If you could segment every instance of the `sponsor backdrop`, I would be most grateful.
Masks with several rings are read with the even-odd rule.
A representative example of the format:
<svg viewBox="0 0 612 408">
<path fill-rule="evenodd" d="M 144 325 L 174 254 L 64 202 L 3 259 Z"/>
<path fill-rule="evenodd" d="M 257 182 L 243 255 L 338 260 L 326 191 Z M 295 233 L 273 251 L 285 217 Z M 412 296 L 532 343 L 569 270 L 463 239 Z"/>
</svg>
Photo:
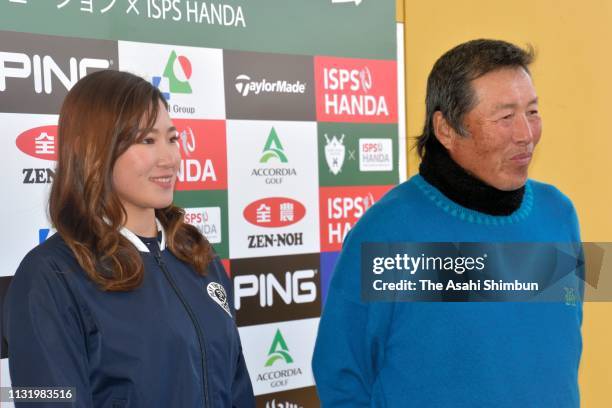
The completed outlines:
<svg viewBox="0 0 612 408">
<path fill-rule="evenodd" d="M 46 215 L 46 201 L 55 168 L 58 112 L 66 92 L 83 76 L 100 69 L 121 69 L 143 76 L 162 91 L 181 136 L 181 162 L 174 202 L 185 209 L 187 222 L 196 226 L 214 245 L 234 283 L 237 322 L 259 407 L 309 407 L 318 405 L 310 363 L 320 315 L 333 269 L 345 235 L 364 212 L 400 180 L 403 146 L 399 138 L 398 85 L 396 47 L 395 0 L 326 0 L 291 2 L 277 0 L 212 2 L 195 0 L 0 0 L 0 139 L 3 200 L 0 228 L 12 236 L 0 244 L 0 296 L 5 290 L 22 256 L 53 233 Z M 2 360 L 2 385 L 9 385 L 6 360 Z"/>
</svg>

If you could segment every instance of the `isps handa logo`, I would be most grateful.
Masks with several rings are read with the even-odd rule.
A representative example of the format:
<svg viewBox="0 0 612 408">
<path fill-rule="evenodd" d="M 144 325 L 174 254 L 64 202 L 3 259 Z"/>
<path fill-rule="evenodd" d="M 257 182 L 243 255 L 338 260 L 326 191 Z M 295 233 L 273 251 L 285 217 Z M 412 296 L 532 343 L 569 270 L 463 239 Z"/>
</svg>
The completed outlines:
<svg viewBox="0 0 612 408">
<path fill-rule="evenodd" d="M 181 160 L 178 176 L 179 182 L 186 183 L 204 183 L 208 181 L 217 181 L 216 173 L 211 159 L 207 158 L 202 160 L 199 153 L 201 149 L 197 150 L 196 138 L 192 127 L 187 127 L 180 131 L 179 135 L 183 158 Z"/>
<path fill-rule="evenodd" d="M 396 61 L 352 59 L 348 58 L 315 57 L 315 77 L 317 88 L 317 117 L 318 121 L 363 122 L 395 123 L 397 119 Z"/>
<path fill-rule="evenodd" d="M 258 382 L 266 382 L 271 388 L 280 387 L 284 387 L 288 385 L 291 378 L 297 376 L 302 375 L 302 369 L 294 365 L 294 361 L 291 355 L 287 344 L 280 330 L 281 329 L 277 329 L 272 341 L 264 366 L 266 368 L 273 367 L 278 368 L 259 373 L 256 380 Z"/>
<path fill-rule="evenodd" d="M 32 157 L 49 161 L 55 161 L 57 158 L 57 125 L 47 125 L 33 128 L 25 131 L 18 135 L 15 142 L 18 149 L 25 154 Z M 29 167 L 22 169 L 23 184 L 48 184 L 52 182 L 54 175 L 54 171 L 49 167 Z"/>
<path fill-rule="evenodd" d="M 173 121 L 178 133 L 181 158 L 176 189 L 180 191 L 209 190 L 218 190 L 227 189 L 227 180 L 225 122 L 217 120 L 175 119 Z"/>
</svg>

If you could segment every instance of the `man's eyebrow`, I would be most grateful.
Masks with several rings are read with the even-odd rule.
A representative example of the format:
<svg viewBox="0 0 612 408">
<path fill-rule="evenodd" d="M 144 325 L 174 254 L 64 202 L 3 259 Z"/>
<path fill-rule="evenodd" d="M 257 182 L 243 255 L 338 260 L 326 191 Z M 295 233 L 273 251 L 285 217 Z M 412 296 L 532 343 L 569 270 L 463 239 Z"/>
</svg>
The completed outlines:
<svg viewBox="0 0 612 408">
<path fill-rule="evenodd" d="M 515 103 L 502 103 L 494 106 L 494 112 L 496 112 L 505 109 L 511 109 L 516 107 L 518 105 Z M 538 103 L 538 97 L 534 97 L 526 106 L 530 106 Z"/>
</svg>

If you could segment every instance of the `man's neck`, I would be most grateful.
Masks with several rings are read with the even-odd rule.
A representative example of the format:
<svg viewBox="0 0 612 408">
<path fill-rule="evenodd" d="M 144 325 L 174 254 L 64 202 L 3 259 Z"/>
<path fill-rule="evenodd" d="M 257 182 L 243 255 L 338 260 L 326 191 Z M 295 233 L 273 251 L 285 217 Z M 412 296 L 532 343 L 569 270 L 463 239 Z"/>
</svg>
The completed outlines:
<svg viewBox="0 0 612 408">
<path fill-rule="evenodd" d="M 453 161 L 447 151 L 438 141 L 434 140 L 427 146 L 425 155 L 419 168 L 420 175 L 429 183 L 435 187 L 451 200 L 464 207 L 490 215 L 503 216 L 510 215 L 520 207 L 525 190 L 524 186 L 516 190 L 510 191 L 499 190 L 485 183 L 471 175 Z"/>
</svg>

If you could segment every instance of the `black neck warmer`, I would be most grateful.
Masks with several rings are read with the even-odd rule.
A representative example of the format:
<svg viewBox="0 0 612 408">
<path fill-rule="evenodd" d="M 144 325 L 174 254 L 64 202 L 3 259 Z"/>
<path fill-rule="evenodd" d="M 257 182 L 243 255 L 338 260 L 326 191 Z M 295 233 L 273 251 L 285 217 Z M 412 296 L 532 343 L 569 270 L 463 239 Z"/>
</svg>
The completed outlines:
<svg viewBox="0 0 612 408">
<path fill-rule="evenodd" d="M 510 191 L 499 190 L 477 179 L 462 168 L 451 158 L 446 149 L 436 139 L 427 145 L 425 154 L 419 168 L 420 175 L 429 183 L 438 189 L 449 199 L 464 207 L 490 215 L 503 216 L 508 216 L 520 207 L 525 190 L 524 186 L 516 190 Z"/>
</svg>

